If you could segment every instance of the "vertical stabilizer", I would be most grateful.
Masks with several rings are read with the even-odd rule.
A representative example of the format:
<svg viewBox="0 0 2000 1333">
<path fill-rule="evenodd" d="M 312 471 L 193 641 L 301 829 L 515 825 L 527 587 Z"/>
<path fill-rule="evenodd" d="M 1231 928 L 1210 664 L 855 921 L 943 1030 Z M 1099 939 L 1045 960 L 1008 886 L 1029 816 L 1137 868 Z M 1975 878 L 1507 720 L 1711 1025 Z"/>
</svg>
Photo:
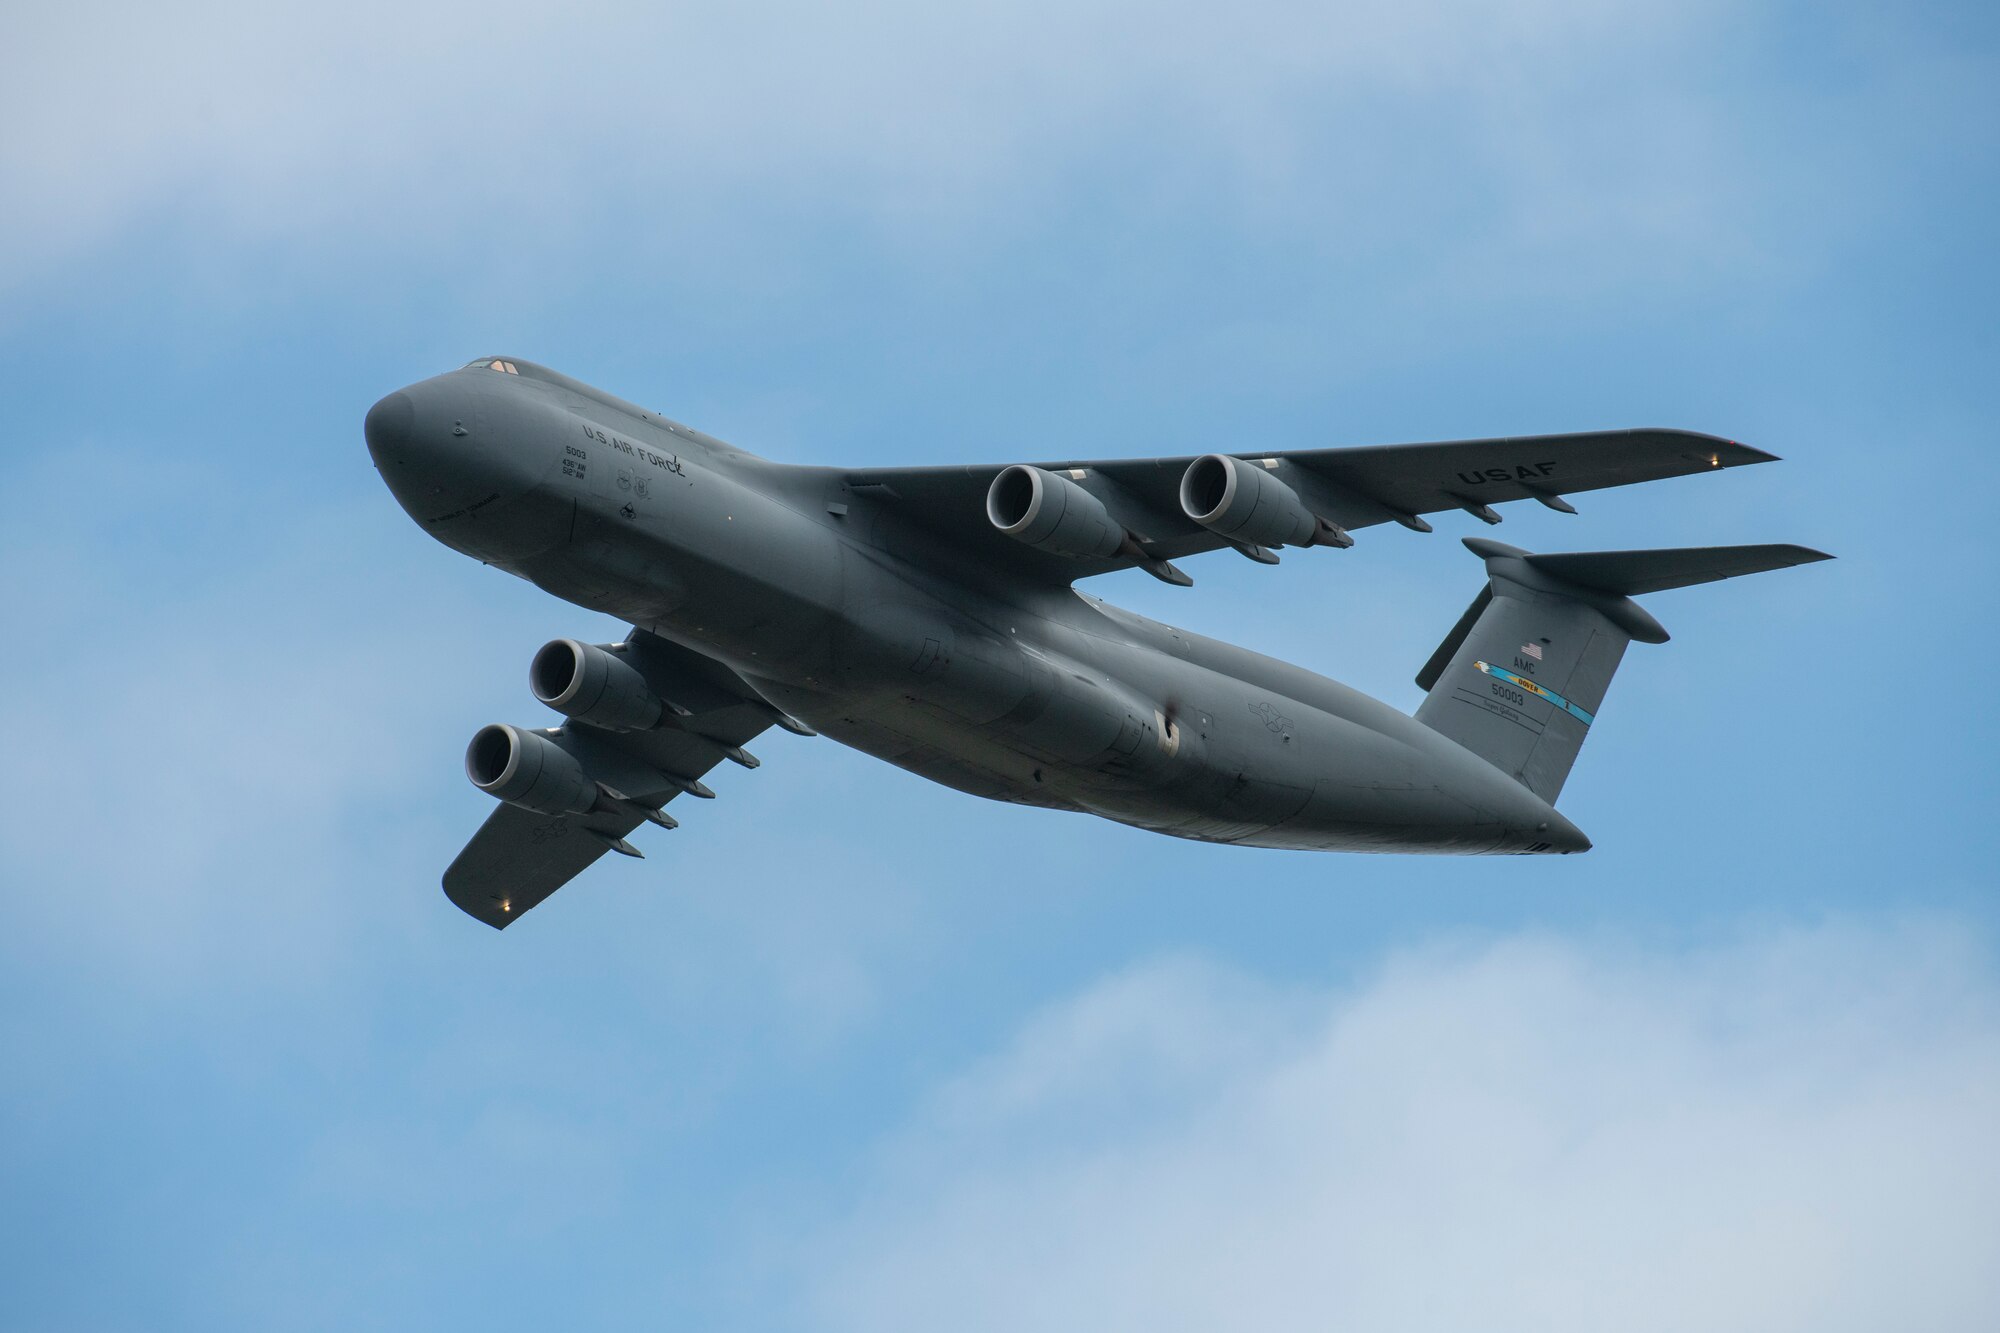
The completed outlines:
<svg viewBox="0 0 2000 1333">
<path fill-rule="evenodd" d="M 1630 596 L 1831 558 L 1801 546 L 1771 545 L 1538 555 L 1487 539 L 1467 538 L 1463 544 L 1486 561 L 1488 584 L 1419 674 L 1417 683 L 1429 692 L 1415 717 L 1514 777 L 1551 804 L 1563 786 L 1629 642 L 1665 643 L 1667 631 Z"/>
</svg>

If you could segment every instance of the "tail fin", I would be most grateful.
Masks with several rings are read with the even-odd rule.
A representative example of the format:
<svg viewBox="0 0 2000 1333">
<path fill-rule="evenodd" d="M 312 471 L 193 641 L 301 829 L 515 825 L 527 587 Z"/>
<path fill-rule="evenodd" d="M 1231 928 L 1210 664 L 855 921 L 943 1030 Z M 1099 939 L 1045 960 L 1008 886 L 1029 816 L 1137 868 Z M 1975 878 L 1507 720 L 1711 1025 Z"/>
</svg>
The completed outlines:
<svg viewBox="0 0 2000 1333">
<path fill-rule="evenodd" d="M 1830 559 L 1825 553 L 1789 544 L 1536 555 L 1492 540 L 1467 537 L 1465 547 L 1485 559 L 1488 583 L 1416 677 L 1428 694 L 1415 718 L 1489 761 L 1553 804 L 1565 781 L 1629 641 L 1663 643 L 1670 637 L 1657 620 L 1631 600 L 1631 596 Z"/>
</svg>

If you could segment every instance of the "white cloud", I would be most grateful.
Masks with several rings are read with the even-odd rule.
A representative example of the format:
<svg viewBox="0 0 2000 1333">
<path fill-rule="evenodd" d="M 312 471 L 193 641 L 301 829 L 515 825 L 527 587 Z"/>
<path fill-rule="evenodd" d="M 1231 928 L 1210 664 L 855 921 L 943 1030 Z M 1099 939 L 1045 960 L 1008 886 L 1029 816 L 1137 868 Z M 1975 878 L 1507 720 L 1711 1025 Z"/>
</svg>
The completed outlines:
<svg viewBox="0 0 2000 1333">
<path fill-rule="evenodd" d="M 1680 955 L 1537 938 L 1403 955 L 1351 994 L 1279 995 L 1230 974 L 1181 963 L 1150 966 L 1110 980 L 1035 1020 L 1005 1051 L 948 1087 L 888 1150 L 884 1184 L 817 1250 L 819 1311 L 838 1327 L 1529 1330 L 1989 1328 L 2000 1305 L 2000 1167 L 1988 1147 L 2000 1113 L 2000 1000 L 1991 966 L 1943 926 L 1787 931 Z"/>
<path fill-rule="evenodd" d="M 894 0 L 831 7 L 780 2 L 727 6 L 348 5 L 272 7 L 208 0 L 172 10 L 96 5 L 45 7 L 19 17 L 0 57 L 0 189 L 14 204 L 0 225 L 1 279 L 19 280 L 150 217 L 184 215 L 198 228 L 295 242 L 558 247 L 600 218 L 644 213 L 658 230 L 733 211 L 743 197 L 781 213 L 860 218 L 904 232 L 953 234 L 1037 212 L 1074 173 L 1140 172 L 1132 187 L 1179 208 L 1190 197 L 1310 236 L 1393 235 L 1447 218 L 1481 242 L 1469 270 L 1518 245 L 1567 257 L 1604 243 L 1717 259 L 1734 252 L 1768 172 L 1749 169 L 1731 126 L 1694 109 L 1677 62 L 1727 39 L 1710 5 L 1457 0 L 1319 5 L 1283 0 L 1235 7 L 1123 0 L 934 6 Z"/>
</svg>

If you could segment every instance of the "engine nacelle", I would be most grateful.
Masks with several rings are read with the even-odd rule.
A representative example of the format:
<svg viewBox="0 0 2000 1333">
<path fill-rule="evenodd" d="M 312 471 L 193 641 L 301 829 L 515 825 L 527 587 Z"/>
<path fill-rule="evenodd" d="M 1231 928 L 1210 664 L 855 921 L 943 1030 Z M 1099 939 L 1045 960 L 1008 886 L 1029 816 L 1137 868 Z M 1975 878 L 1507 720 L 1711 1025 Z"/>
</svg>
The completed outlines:
<svg viewBox="0 0 2000 1333">
<path fill-rule="evenodd" d="M 466 773 L 475 786 L 505 802 L 541 813 L 555 815 L 586 812 L 596 805 L 599 795 L 595 783 L 585 776 L 577 759 L 544 735 L 507 724 L 492 724 L 480 729 L 469 744 L 465 759 Z"/>
<path fill-rule="evenodd" d="M 987 515 L 996 529 L 1028 545 L 1074 558 L 1109 558 L 1124 548 L 1129 538 L 1098 498 L 1072 481 L 1041 469 L 1016 464 L 1002 470 L 994 480 L 987 495 Z"/>
<path fill-rule="evenodd" d="M 1179 501 L 1189 519 L 1235 542 L 1267 547 L 1312 545 L 1322 523 L 1306 506 L 1297 493 L 1261 466 L 1226 455 L 1209 454 L 1196 459 L 1182 476 Z"/>
<path fill-rule="evenodd" d="M 641 674 L 613 651 L 569 639 L 557 639 L 543 646 L 531 661 L 530 686 L 537 700 L 585 724 L 613 731 L 638 731 L 656 726 L 665 708 Z"/>
</svg>

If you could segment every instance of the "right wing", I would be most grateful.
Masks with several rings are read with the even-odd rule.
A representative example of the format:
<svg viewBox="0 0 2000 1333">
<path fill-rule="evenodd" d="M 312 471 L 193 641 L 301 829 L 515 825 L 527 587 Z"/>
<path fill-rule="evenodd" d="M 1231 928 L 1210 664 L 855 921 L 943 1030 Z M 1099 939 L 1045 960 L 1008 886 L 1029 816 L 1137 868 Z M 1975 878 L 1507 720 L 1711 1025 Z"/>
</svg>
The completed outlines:
<svg viewBox="0 0 2000 1333">
<path fill-rule="evenodd" d="M 676 706 L 659 726 L 644 732 L 613 732 L 569 720 L 548 735 L 582 762 L 585 771 L 623 798 L 586 813 L 550 816 L 501 802 L 443 874 L 444 893 L 464 912 L 498 929 L 504 929 L 610 850 L 631 848 L 624 840 L 655 812 L 683 794 L 711 795 L 700 779 L 727 758 L 754 768 L 758 762 L 740 748 L 775 722 L 797 728 L 757 695 L 753 687 L 718 662 L 636 628 L 626 641 L 626 655 L 661 698 Z"/>
<path fill-rule="evenodd" d="M 1651 428 L 1446 442 L 1282 451 L 1228 451 L 1235 457 L 1258 463 L 1293 489 L 1321 518 L 1348 530 L 1389 522 L 1429 532 L 1424 515 L 1460 508 L 1491 524 L 1501 520 L 1491 506 L 1530 498 L 1566 510 L 1563 495 L 1771 461 L 1775 456 L 1739 443 L 1695 432 Z M 851 470 L 841 474 L 847 487 L 909 517 L 985 566 L 1029 582 L 1058 585 L 1143 563 L 1126 553 L 1100 559 L 1072 558 L 1031 548 L 997 531 L 985 513 L 986 493 L 1004 464 Z M 1179 504 L 1179 483 L 1195 456 L 1035 463 L 1031 465 L 1067 478 L 1094 494 L 1130 533 L 1147 561 L 1163 562 L 1232 545 L 1187 517 Z"/>
</svg>

